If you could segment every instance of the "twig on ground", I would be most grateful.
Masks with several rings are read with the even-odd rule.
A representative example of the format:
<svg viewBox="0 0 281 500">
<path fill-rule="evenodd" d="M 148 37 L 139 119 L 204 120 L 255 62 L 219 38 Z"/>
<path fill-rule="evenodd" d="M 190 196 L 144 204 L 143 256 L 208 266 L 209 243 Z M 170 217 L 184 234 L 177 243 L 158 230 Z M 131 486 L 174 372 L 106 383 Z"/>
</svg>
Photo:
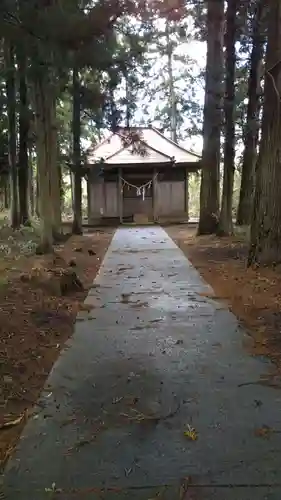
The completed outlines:
<svg viewBox="0 0 281 500">
<path fill-rule="evenodd" d="M 271 387 L 275 389 L 281 389 L 281 385 L 276 383 L 265 380 L 260 380 L 262 381 L 254 381 L 246 382 L 238 384 L 238 387 L 241 387 L 251 385 L 261 385 L 267 387 Z"/>
<path fill-rule="evenodd" d="M 136 413 L 134 414 L 136 415 L 130 415 L 125 413 L 121 413 L 120 415 L 125 417 L 132 421 L 139 423 L 143 423 L 147 421 L 151 422 L 157 425 L 160 421 L 169 419 L 176 415 L 180 408 L 180 404 L 179 402 L 176 408 L 177 409 L 172 410 L 167 414 L 162 416 L 146 415 L 144 413 L 140 412 L 136 409 L 132 408 L 132 412 Z"/>
<path fill-rule="evenodd" d="M 22 414 L 22 415 L 15 419 L 4 423 L 0 425 L 0 431 L 2 430 L 6 430 L 12 427 L 19 425 L 23 420 L 25 416 L 25 413 Z"/>
</svg>

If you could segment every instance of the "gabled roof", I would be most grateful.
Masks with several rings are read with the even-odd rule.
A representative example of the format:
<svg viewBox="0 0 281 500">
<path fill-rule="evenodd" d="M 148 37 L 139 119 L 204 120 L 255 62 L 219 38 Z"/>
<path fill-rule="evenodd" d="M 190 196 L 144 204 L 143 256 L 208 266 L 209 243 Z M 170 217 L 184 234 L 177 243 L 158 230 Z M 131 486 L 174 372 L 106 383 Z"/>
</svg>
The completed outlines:
<svg viewBox="0 0 281 500">
<path fill-rule="evenodd" d="M 133 127 L 129 129 L 119 128 L 117 132 L 113 133 L 96 146 L 88 150 L 87 162 L 91 164 L 102 161 L 107 164 L 115 164 L 122 165 L 138 163 L 174 163 L 179 164 L 194 163 L 200 161 L 200 156 L 185 149 L 166 137 L 154 127 Z M 132 141 L 132 136 L 137 138 Z"/>
</svg>

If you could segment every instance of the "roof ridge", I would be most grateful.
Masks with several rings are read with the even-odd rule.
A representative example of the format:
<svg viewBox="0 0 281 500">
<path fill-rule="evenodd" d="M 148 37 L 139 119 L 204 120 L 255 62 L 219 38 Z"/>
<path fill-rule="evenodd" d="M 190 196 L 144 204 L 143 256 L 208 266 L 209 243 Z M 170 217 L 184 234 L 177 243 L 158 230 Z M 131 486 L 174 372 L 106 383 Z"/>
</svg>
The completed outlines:
<svg viewBox="0 0 281 500">
<path fill-rule="evenodd" d="M 157 129 L 156 127 L 152 126 L 151 125 L 151 129 L 155 131 L 156 133 L 162 137 L 167 141 L 172 144 L 179 149 L 184 152 L 195 156 L 199 158 L 201 158 L 200 154 L 199 156 L 198 154 L 186 149 L 175 142 L 171 139 L 168 138 Z"/>
</svg>

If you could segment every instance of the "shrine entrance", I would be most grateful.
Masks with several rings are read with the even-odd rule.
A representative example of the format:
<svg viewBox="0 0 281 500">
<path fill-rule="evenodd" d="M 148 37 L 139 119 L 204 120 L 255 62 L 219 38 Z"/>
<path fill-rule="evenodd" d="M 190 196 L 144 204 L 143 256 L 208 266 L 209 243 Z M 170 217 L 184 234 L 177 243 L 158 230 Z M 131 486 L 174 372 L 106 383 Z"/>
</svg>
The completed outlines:
<svg viewBox="0 0 281 500">
<path fill-rule="evenodd" d="M 142 216 L 148 220 L 146 221 L 153 221 L 153 172 L 150 172 L 146 174 L 133 175 L 123 173 L 121 180 L 123 203 L 123 215 L 124 219 L 129 218 L 133 220 L 137 217 Z"/>
</svg>

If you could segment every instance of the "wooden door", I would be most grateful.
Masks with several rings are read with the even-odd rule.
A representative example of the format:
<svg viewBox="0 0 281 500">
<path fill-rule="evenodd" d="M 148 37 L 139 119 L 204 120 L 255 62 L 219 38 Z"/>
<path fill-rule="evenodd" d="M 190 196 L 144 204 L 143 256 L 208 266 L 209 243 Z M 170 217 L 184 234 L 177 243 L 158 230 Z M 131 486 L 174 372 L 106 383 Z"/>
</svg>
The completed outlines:
<svg viewBox="0 0 281 500">
<path fill-rule="evenodd" d="M 124 217 L 132 217 L 137 214 L 141 214 L 146 215 L 150 220 L 153 216 L 153 198 L 152 194 L 153 192 L 151 179 L 139 179 L 135 178 L 131 179 L 131 181 L 129 177 L 125 179 L 128 182 L 123 184 L 123 213 Z"/>
</svg>

